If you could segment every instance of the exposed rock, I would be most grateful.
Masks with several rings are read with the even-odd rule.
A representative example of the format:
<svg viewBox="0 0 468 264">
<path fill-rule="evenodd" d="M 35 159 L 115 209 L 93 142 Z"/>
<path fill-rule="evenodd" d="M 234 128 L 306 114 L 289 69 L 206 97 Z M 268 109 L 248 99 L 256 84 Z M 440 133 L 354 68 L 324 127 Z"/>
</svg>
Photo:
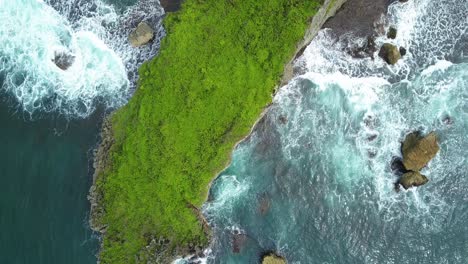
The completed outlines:
<svg viewBox="0 0 468 264">
<path fill-rule="evenodd" d="M 407 51 L 404 47 L 400 47 L 399 49 L 401 56 L 405 56 L 407 52 Z"/>
<path fill-rule="evenodd" d="M 408 135 L 405 139 L 402 146 L 403 159 L 403 163 L 406 169 L 412 171 L 418 171 L 425 167 L 430 160 L 436 155 L 439 150 L 436 133 L 432 132 L 425 137 L 422 137 L 417 131 Z"/>
<path fill-rule="evenodd" d="M 154 30 L 145 22 L 141 22 L 134 31 L 130 33 L 129 40 L 130 42 L 133 47 L 137 47 L 145 45 L 151 41 L 154 37 Z"/>
<path fill-rule="evenodd" d="M 163 8 L 165 12 L 175 12 L 179 10 L 180 9 L 182 0 L 161 0 L 160 3 Z"/>
<path fill-rule="evenodd" d="M 55 51 L 54 56 L 55 57 L 51 60 L 56 64 L 56 66 L 62 70 L 66 70 L 73 64 L 75 60 L 75 56 L 72 54 L 68 52 L 64 51 Z"/>
<path fill-rule="evenodd" d="M 415 187 L 420 186 L 425 184 L 429 181 L 427 177 L 423 175 L 418 172 L 411 171 L 404 174 L 403 174 L 398 183 L 402 185 L 405 189 L 407 189 L 411 187 Z"/>
<path fill-rule="evenodd" d="M 395 39 L 397 34 L 397 32 L 396 28 L 392 27 L 390 27 L 387 33 L 387 37 L 391 39 Z"/>
<path fill-rule="evenodd" d="M 369 36 L 364 44 L 360 46 L 352 48 L 351 49 L 348 53 L 353 57 L 356 58 L 361 58 L 370 57 L 374 60 L 374 54 L 377 49 L 374 36 Z"/>
<path fill-rule="evenodd" d="M 324 26 L 325 28 L 329 28 L 339 36 L 343 36 L 352 32 L 352 39 L 359 38 L 365 38 L 374 35 L 376 33 L 376 24 L 380 23 L 381 19 L 387 12 L 387 8 L 392 1 L 387 0 L 347 0 L 335 17 L 327 21 Z"/>
<path fill-rule="evenodd" d="M 394 45 L 389 43 L 385 43 L 381 48 L 379 52 L 379 56 L 383 59 L 389 64 L 395 64 L 401 57 L 401 55 L 399 49 Z"/>
<path fill-rule="evenodd" d="M 325 22 L 329 20 L 329 18 L 333 16 L 347 0 L 324 0 L 321 8 L 315 13 L 309 26 L 304 35 L 303 39 L 296 44 L 296 49 L 294 57 L 285 65 L 282 78 L 280 84 L 280 86 L 286 85 L 294 76 L 294 66 L 297 58 L 301 56 L 306 48 L 321 29 Z M 346 22 L 349 23 L 349 20 Z"/>
<path fill-rule="evenodd" d="M 279 256 L 274 253 L 268 253 L 262 257 L 262 264 L 285 264 L 287 263 L 285 259 L 283 257 Z"/>
<path fill-rule="evenodd" d="M 408 2 L 408 0 L 399 0 L 399 2 L 406 3 L 404 2 Z"/>
</svg>

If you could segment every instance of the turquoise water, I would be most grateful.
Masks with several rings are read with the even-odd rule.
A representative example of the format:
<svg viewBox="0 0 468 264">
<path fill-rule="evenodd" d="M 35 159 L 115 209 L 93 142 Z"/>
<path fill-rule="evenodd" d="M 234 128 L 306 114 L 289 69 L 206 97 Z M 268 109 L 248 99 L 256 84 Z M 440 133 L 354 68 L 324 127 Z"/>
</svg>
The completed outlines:
<svg viewBox="0 0 468 264">
<path fill-rule="evenodd" d="M 287 258 L 290 263 L 434 263 L 467 263 L 468 255 L 468 122 L 468 18 L 468 1 L 444 1 L 412 0 L 404 4 L 396 2 L 389 8 L 389 23 L 399 28 L 396 40 L 389 40 L 382 36 L 377 39 L 378 44 L 391 41 L 408 49 L 408 54 L 395 66 L 387 66 L 381 59 L 355 59 L 343 51 L 347 36 L 338 41 L 333 38 L 331 30 L 322 30 L 297 62 L 298 71 L 303 73 L 282 89 L 275 97 L 273 105 L 250 137 L 237 147 L 233 154 L 233 162 L 218 178 L 211 188 L 209 201 L 204 205 L 204 212 L 214 229 L 214 241 L 208 252 L 207 263 L 256 263 L 264 251 L 275 251 Z M 416 129 L 425 132 L 436 131 L 439 136 L 441 151 L 422 172 L 431 180 L 426 186 L 396 193 L 393 185 L 397 179 L 391 169 L 392 157 L 400 155 L 400 144 L 406 134 Z M 365 40 L 355 39 L 355 43 Z"/>
<path fill-rule="evenodd" d="M 88 225 L 89 204 L 87 196 L 92 180 L 92 151 L 97 144 L 100 124 L 104 113 L 125 104 L 133 91 L 139 65 L 157 53 L 160 38 L 165 34 L 160 24 L 163 13 L 158 1 L 136 1 L 64 0 L 0 0 L 0 93 L 0 203 L 0 264 L 74 264 L 95 263 L 99 244 Z M 152 44 L 140 49 L 132 49 L 127 40 L 128 32 L 143 18 L 156 29 L 157 38 Z M 56 52 L 64 52 L 75 57 L 72 65 L 65 71 L 57 67 L 53 61 Z"/>
</svg>

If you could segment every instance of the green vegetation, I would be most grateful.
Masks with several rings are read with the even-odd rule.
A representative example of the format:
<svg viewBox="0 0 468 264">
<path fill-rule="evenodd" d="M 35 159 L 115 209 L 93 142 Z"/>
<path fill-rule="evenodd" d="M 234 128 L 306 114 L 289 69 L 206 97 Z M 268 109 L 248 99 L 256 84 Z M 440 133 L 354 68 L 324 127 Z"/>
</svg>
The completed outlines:
<svg viewBox="0 0 468 264">
<path fill-rule="evenodd" d="M 97 222 L 108 225 L 100 257 L 102 262 L 114 264 L 144 262 L 148 257 L 143 249 L 153 237 L 158 238 L 163 237 L 169 241 L 165 249 L 172 254 L 182 252 L 180 248 L 189 248 L 193 245 L 206 245 L 207 237 L 192 206 L 200 207 L 206 199 L 209 183 L 226 164 L 234 144 L 247 134 L 264 107 L 271 101 L 271 94 L 281 77 L 284 65 L 294 54 L 297 43 L 301 40 L 313 14 L 317 11 L 321 1 L 307 0 L 186 0 L 181 11 L 167 16 L 165 24 L 168 33 L 162 44 L 159 56 L 141 67 L 139 88 L 127 106 L 113 114 L 112 122 L 115 141 L 110 152 L 110 165 L 97 179 L 97 190 L 102 195 L 101 202 L 105 213 Z"/>
</svg>

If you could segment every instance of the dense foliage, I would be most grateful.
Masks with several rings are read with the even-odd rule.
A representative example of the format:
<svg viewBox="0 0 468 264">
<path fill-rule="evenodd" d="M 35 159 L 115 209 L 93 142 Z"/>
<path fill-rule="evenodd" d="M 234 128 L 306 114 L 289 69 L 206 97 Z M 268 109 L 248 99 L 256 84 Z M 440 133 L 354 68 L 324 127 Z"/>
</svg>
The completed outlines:
<svg viewBox="0 0 468 264">
<path fill-rule="evenodd" d="M 186 0 L 180 12 L 168 15 L 165 24 L 168 33 L 162 44 L 159 56 L 141 67 L 139 88 L 127 106 L 115 113 L 112 120 L 115 142 L 111 151 L 111 165 L 98 179 L 97 188 L 103 195 L 104 216 L 99 221 L 108 225 L 101 254 L 102 263 L 134 263 L 152 237 L 169 239 L 169 250 L 174 250 L 175 246 L 201 245 L 206 244 L 207 238 L 192 206 L 200 207 L 206 198 L 209 183 L 226 164 L 234 144 L 247 134 L 264 107 L 271 101 L 271 94 L 281 77 L 284 65 L 293 54 L 297 43 L 301 40 L 309 22 L 320 3 L 312 0 Z"/>
</svg>

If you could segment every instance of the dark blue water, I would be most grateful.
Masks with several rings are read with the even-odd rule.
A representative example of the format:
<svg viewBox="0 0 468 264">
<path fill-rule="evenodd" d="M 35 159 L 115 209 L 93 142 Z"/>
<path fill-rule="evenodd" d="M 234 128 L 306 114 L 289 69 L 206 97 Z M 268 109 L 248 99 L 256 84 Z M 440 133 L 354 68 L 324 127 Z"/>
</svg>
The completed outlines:
<svg viewBox="0 0 468 264">
<path fill-rule="evenodd" d="M 0 136 L 0 204 L 0 263 L 16 264 L 33 263 L 56 264 L 69 263 L 96 263 L 94 255 L 97 251 L 97 242 L 87 224 L 89 205 L 86 196 L 92 180 L 90 168 L 91 150 L 96 143 L 100 119 L 98 114 L 92 116 L 87 119 L 68 122 L 62 118 L 48 118 L 32 121 L 25 119 L 21 112 L 14 113 L 11 107 L 3 100 L 0 106 L 0 121 L 1 125 Z"/>
<path fill-rule="evenodd" d="M 86 198 L 92 182 L 92 150 L 97 144 L 103 114 L 126 103 L 134 88 L 139 65 L 156 54 L 164 32 L 160 24 L 163 11 L 157 0 L 136 1 L 66 0 L 0 0 L 0 94 L 0 264 L 78 264 L 95 263 L 99 244 L 88 226 L 89 203 Z M 139 49 L 131 48 L 127 39 L 129 32 L 142 20 L 146 20 L 156 30 L 156 39 L 151 44 Z M 64 52 L 74 57 L 74 61 L 66 71 L 59 68 L 53 61 L 56 52 Z"/>
</svg>

